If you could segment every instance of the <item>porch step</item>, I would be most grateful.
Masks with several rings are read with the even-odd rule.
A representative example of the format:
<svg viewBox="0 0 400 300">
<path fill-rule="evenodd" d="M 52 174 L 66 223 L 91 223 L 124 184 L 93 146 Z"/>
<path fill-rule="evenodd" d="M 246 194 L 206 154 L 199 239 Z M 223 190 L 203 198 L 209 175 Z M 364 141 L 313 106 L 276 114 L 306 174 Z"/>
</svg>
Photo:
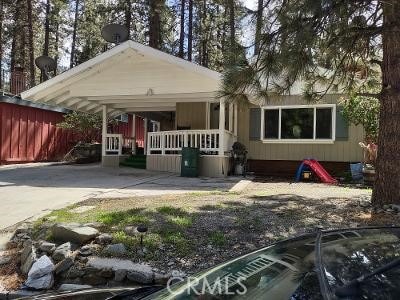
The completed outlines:
<svg viewBox="0 0 400 300">
<path fill-rule="evenodd" d="M 122 166 L 130 167 L 135 168 L 142 169 L 146 169 L 146 156 L 144 155 L 135 155 L 127 158 L 119 164 Z"/>
</svg>

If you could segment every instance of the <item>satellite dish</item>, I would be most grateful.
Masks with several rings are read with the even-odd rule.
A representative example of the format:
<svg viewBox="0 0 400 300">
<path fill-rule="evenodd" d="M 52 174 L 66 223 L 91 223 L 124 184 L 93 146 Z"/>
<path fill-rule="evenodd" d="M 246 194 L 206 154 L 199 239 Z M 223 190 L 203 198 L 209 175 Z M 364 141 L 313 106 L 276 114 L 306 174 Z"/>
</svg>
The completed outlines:
<svg viewBox="0 0 400 300">
<path fill-rule="evenodd" d="M 129 34 L 128 30 L 125 26 L 118 24 L 111 24 L 104 26 L 101 32 L 102 37 L 108 42 L 118 44 L 125 41 L 129 39 Z"/>
<path fill-rule="evenodd" d="M 54 71 L 56 68 L 56 64 L 55 60 L 50 57 L 46 56 L 43 55 L 36 58 L 35 61 L 36 66 L 49 78 L 50 77 L 49 74 L 50 71 Z"/>
</svg>

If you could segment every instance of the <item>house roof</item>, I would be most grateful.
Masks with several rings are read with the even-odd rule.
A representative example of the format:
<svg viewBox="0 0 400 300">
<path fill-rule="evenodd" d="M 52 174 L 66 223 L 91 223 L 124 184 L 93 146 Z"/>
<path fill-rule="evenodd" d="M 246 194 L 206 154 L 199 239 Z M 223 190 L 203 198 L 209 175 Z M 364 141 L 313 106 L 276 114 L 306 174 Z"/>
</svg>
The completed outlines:
<svg viewBox="0 0 400 300">
<path fill-rule="evenodd" d="M 60 106 L 75 110 L 91 112 L 100 112 L 102 104 L 106 104 L 113 113 L 144 111 L 170 111 L 175 110 L 176 102 L 197 102 L 213 100 L 220 83 L 221 74 L 196 64 L 141 44 L 129 40 L 69 70 L 46 81 L 22 93 L 20 97 L 38 102 Z"/>
<path fill-rule="evenodd" d="M 67 113 L 71 110 L 60 107 L 57 107 L 31 101 L 22 99 L 18 96 L 4 93 L 4 94 L 0 95 L 0 103 L 6 103 L 18 105 L 22 106 L 35 108 L 44 110 L 58 112 L 63 113 Z"/>
</svg>

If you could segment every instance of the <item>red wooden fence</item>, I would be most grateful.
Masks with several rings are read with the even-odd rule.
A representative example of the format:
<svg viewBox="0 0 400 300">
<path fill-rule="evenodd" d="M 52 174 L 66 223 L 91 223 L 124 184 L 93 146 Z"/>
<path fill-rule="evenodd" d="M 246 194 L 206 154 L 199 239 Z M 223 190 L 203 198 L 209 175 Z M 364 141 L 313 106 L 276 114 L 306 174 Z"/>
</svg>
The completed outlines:
<svg viewBox="0 0 400 300">
<path fill-rule="evenodd" d="M 25 106 L 0 102 L 0 164 L 45 161 L 54 161 L 59 160 L 77 143 L 78 139 L 72 132 L 57 127 L 56 124 L 63 120 L 63 113 Z M 131 136 L 132 116 L 129 116 L 129 123 L 120 122 L 113 131 L 116 133 L 121 133 L 129 137 Z M 136 117 L 136 130 L 137 140 L 139 147 L 143 147 L 143 120 Z"/>
</svg>

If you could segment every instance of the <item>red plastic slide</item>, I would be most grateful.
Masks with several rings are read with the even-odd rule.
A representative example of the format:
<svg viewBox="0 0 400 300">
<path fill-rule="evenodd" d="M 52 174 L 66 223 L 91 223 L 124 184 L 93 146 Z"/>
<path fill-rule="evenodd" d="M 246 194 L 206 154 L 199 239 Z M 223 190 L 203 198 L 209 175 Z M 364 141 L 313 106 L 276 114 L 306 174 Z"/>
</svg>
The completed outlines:
<svg viewBox="0 0 400 300">
<path fill-rule="evenodd" d="M 323 167 L 317 160 L 313 159 L 305 159 L 303 162 L 303 164 L 309 166 L 312 171 L 320 178 L 323 183 L 334 184 L 338 183 L 337 182 L 337 180 L 332 177 Z"/>
</svg>

